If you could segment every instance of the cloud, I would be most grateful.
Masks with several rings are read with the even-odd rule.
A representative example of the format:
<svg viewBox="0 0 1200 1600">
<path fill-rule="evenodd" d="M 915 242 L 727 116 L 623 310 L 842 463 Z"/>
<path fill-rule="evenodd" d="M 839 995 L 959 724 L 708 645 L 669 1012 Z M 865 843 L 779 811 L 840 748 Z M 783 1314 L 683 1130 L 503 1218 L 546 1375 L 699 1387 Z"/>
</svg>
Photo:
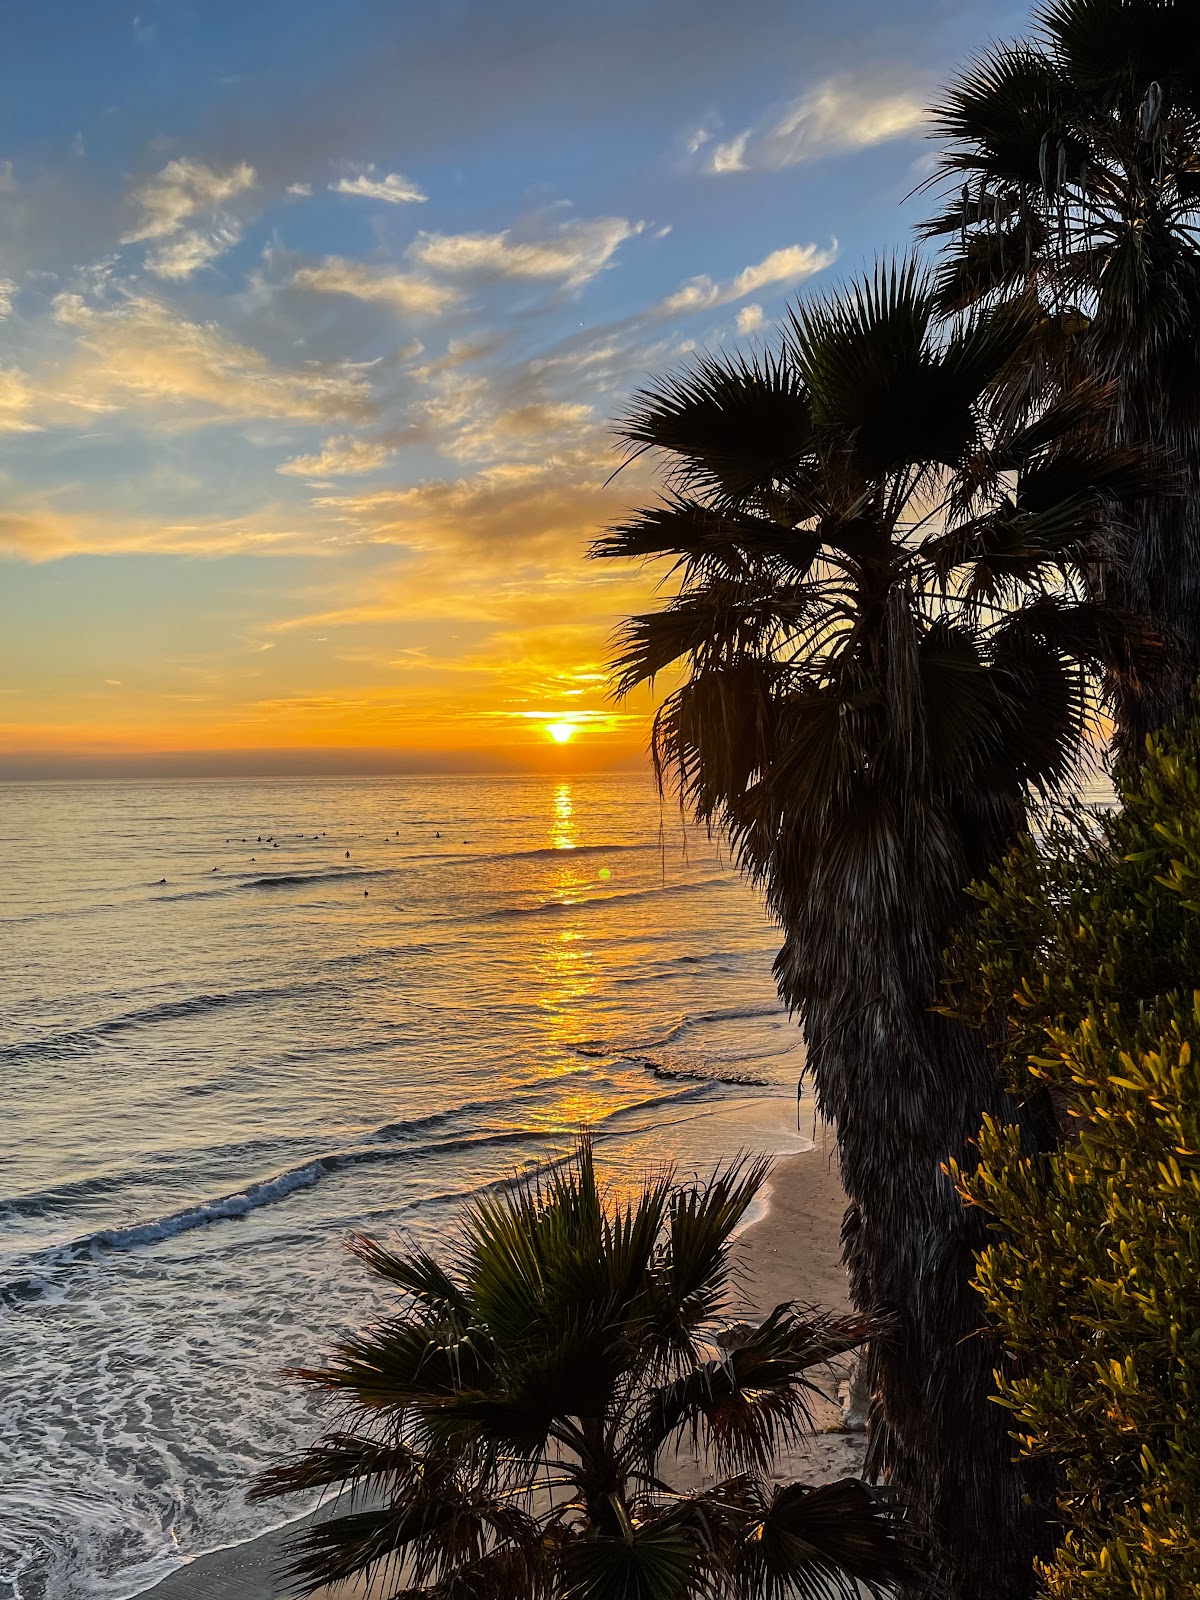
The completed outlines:
<svg viewBox="0 0 1200 1600">
<path fill-rule="evenodd" d="M 314 529 L 300 529 L 288 523 L 289 511 L 271 504 L 256 508 L 246 516 L 178 521 L 60 510 L 42 501 L 0 505 L 0 554 L 37 563 L 79 554 L 115 554 L 144 553 L 219 556 L 234 554 L 289 553 L 314 546 Z"/>
<path fill-rule="evenodd" d="M 360 439 L 350 435 L 336 435 L 325 440 L 319 454 L 294 457 L 277 467 L 276 471 L 281 474 L 317 480 L 366 473 L 376 470 L 388 460 L 394 451 L 385 443 Z"/>
<path fill-rule="evenodd" d="M 499 464 L 466 478 L 430 480 L 411 486 L 316 498 L 314 504 L 372 540 L 418 550 L 446 563 L 445 574 L 451 588 L 478 580 L 486 591 L 494 574 L 481 566 L 463 567 L 463 556 L 493 559 L 499 569 L 518 559 L 570 563 L 575 578 L 594 583 L 601 575 L 577 565 L 590 537 L 628 508 L 625 490 L 606 490 L 594 478 L 581 476 L 571 467 L 522 462 Z M 489 604 L 489 613 L 504 614 L 497 595 Z"/>
<path fill-rule="evenodd" d="M 456 290 L 422 275 L 373 267 L 341 257 L 328 257 L 317 267 L 301 268 L 294 273 L 291 282 L 294 287 L 325 293 L 343 294 L 366 302 L 382 304 L 407 313 L 435 315 L 453 305 L 459 298 Z"/>
<path fill-rule="evenodd" d="M 407 253 L 428 269 L 449 274 L 464 274 L 493 279 L 561 279 L 569 288 L 583 285 L 609 264 L 621 243 L 642 231 L 645 224 L 621 217 L 566 220 L 544 236 L 524 238 L 509 229 L 494 233 L 420 234 Z"/>
<path fill-rule="evenodd" d="M 301 182 L 286 185 L 285 193 L 290 196 L 297 197 L 310 197 L 313 191 L 311 183 Z"/>
<path fill-rule="evenodd" d="M 330 191 L 397 204 L 427 201 L 428 197 L 412 180 L 398 173 L 390 173 L 378 178 L 373 176 L 376 170 L 374 164 L 369 164 L 353 177 L 344 177 L 329 186 Z"/>
<path fill-rule="evenodd" d="M 500 457 L 534 458 L 550 461 L 586 458 L 585 442 L 594 425 L 592 409 L 589 405 L 562 401 L 538 400 L 479 416 L 460 428 L 455 437 L 441 442 L 442 453 L 458 459 L 494 460 Z M 606 437 L 606 447 L 612 449 Z"/>
<path fill-rule="evenodd" d="M 671 316 L 685 315 L 735 301 L 765 289 L 789 287 L 823 270 L 837 259 L 837 243 L 835 239 L 827 250 L 812 244 L 787 246 L 772 252 L 759 263 L 748 266 L 726 283 L 719 284 L 706 274 L 688 281 L 659 305 L 655 314 Z"/>
<path fill-rule="evenodd" d="M 30 415 L 36 397 L 26 374 L 18 367 L 0 368 L 0 434 L 38 431 L 39 425 Z"/>
<path fill-rule="evenodd" d="M 146 268 L 161 278 L 171 280 L 184 280 L 201 268 L 209 265 L 239 241 L 242 230 L 230 219 L 225 219 L 211 230 L 191 230 L 166 243 L 146 259 Z"/>
<path fill-rule="evenodd" d="M 6 318 L 12 311 L 15 296 L 19 290 L 16 283 L 9 279 L 0 277 L 0 320 Z"/>
<path fill-rule="evenodd" d="M 761 306 L 752 302 L 740 308 L 736 317 L 736 329 L 739 335 L 747 335 L 761 328 L 764 323 L 764 314 Z"/>
<path fill-rule="evenodd" d="M 213 168 L 198 160 L 178 158 L 168 163 L 158 174 L 133 191 L 131 198 L 141 208 L 142 217 L 137 226 L 122 237 L 122 244 L 169 237 L 194 215 L 214 212 L 222 203 L 256 186 L 256 169 L 244 162 L 221 169 Z"/>
<path fill-rule="evenodd" d="M 366 417 L 371 409 L 369 382 L 360 373 L 316 365 L 300 370 L 279 367 L 257 350 L 234 340 L 214 324 L 187 321 L 151 297 L 131 295 L 117 307 L 92 307 L 78 295 L 62 294 L 53 303 L 55 319 L 62 326 L 76 330 L 83 354 L 61 387 L 76 391 L 69 403 L 91 406 L 143 406 L 159 413 L 164 404 L 174 406 L 191 422 L 223 417 L 278 418 L 311 421 Z"/>
<path fill-rule="evenodd" d="M 772 252 L 759 263 L 748 267 L 738 274 L 724 297 L 733 300 L 766 288 L 793 284 L 818 272 L 833 264 L 837 256 L 836 239 L 828 250 L 823 250 L 812 244 L 788 246 Z"/>
<path fill-rule="evenodd" d="M 778 170 L 832 154 L 868 147 L 912 134 L 925 119 L 925 96 L 912 86 L 896 87 L 869 80 L 839 77 L 827 79 L 813 90 L 768 114 L 760 123 L 709 149 L 705 162 L 706 170 L 716 174 L 754 170 Z"/>
</svg>

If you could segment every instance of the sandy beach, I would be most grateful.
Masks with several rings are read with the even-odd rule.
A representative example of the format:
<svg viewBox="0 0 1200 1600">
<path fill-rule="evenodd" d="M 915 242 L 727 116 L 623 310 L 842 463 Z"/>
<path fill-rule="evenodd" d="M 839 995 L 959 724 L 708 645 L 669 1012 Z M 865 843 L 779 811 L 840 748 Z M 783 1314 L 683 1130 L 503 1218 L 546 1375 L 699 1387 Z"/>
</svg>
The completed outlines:
<svg viewBox="0 0 1200 1600">
<path fill-rule="evenodd" d="M 782 1301 L 794 1299 L 833 1312 L 849 1310 L 845 1274 L 840 1261 L 840 1227 L 845 1201 L 835 1164 L 832 1135 L 810 1151 L 779 1162 L 771 1178 L 766 1214 L 743 1232 L 736 1244 L 740 1283 L 739 1310 L 748 1318 L 761 1317 Z M 274 1577 L 289 1530 L 281 1529 L 244 1544 L 197 1558 L 145 1593 L 155 1600 L 272 1600 L 286 1592 Z M 816 1432 L 794 1454 L 780 1458 L 774 1476 L 780 1481 L 820 1482 L 859 1473 L 864 1436 L 834 1431 L 840 1417 L 835 1393 L 840 1374 L 834 1370 L 824 1386 L 829 1396 L 815 1407 Z M 363 1600 L 365 1585 L 353 1584 L 319 1592 L 319 1600 Z M 703 1481 L 701 1464 L 682 1459 L 675 1480 L 685 1485 Z"/>
</svg>

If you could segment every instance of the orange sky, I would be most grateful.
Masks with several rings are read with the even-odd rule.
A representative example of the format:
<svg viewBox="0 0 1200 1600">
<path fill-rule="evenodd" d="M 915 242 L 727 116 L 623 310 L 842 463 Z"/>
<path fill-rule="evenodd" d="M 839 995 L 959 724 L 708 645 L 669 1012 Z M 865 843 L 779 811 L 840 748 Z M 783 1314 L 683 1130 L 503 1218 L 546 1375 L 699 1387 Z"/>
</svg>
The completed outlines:
<svg viewBox="0 0 1200 1600">
<path fill-rule="evenodd" d="M 9 83 L 0 171 L 0 777 L 213 752 L 324 752 L 350 769 L 369 761 L 577 769 L 643 762 L 650 698 L 616 709 L 604 692 L 610 632 L 654 597 L 650 576 L 586 561 L 588 542 L 654 489 L 648 462 L 618 475 L 613 425 L 638 386 L 696 357 L 773 341 L 790 302 L 909 237 L 903 202 L 926 170 L 923 110 L 939 74 L 998 23 L 994 5 L 862 4 L 859 16 L 755 0 L 759 42 L 720 5 L 693 7 L 682 31 L 671 8 L 632 8 L 627 28 L 596 8 L 505 8 L 503 28 L 455 22 L 456 8 L 367 9 L 381 36 L 351 26 L 352 0 L 276 37 L 264 8 L 160 7 L 120 28 L 107 8 L 81 8 L 67 52 L 50 8 L 13 16 L 18 58 L 54 64 Z M 549 725 L 570 724 L 572 739 L 555 743 Z"/>
</svg>

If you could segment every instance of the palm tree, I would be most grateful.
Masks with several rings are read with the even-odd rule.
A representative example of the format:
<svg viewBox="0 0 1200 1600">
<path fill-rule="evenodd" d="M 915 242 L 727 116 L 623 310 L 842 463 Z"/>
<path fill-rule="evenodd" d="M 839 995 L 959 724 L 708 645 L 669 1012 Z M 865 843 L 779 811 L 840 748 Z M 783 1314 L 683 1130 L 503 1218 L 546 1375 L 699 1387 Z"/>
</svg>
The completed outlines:
<svg viewBox="0 0 1200 1600">
<path fill-rule="evenodd" d="M 730 1300 L 730 1238 L 768 1173 L 766 1163 L 735 1163 L 702 1184 L 681 1187 L 667 1172 L 622 1206 L 604 1198 L 587 1139 L 564 1165 L 471 1203 L 448 1265 L 418 1251 L 400 1255 L 367 1238 L 352 1241 L 353 1254 L 402 1297 L 394 1316 L 340 1345 L 330 1366 L 298 1375 L 343 1404 L 342 1424 L 294 1460 L 267 1471 L 254 1491 L 260 1496 L 331 1487 L 349 1496 L 345 1510 L 308 1528 L 295 1548 L 292 1574 L 301 1590 L 366 1572 L 392 1600 L 752 1600 L 854 1596 L 902 1579 L 912 1569 L 886 1497 L 852 1479 L 816 1488 L 771 1486 L 765 1476 L 777 1449 L 805 1427 L 812 1368 L 860 1345 L 872 1326 L 861 1318 L 803 1316 L 785 1303 L 754 1329 L 741 1324 L 722 1350 L 711 1342 Z M 727 1475 L 712 1487 L 679 1494 L 665 1481 L 671 1449 L 691 1437 Z"/>
<path fill-rule="evenodd" d="M 1111 422 L 1116 439 L 1152 441 L 1178 469 L 1178 482 L 1149 495 L 1137 511 L 1125 569 L 1100 568 L 1101 590 L 1155 621 L 1174 645 L 1156 676 L 1142 683 L 1113 685 L 1122 748 L 1140 753 L 1146 734 L 1186 706 L 1200 663 L 1200 133 L 1200 39 L 1194 5 L 1161 0 L 1050 0 L 1037 13 L 1033 42 L 993 48 L 970 65 L 948 89 L 934 114 L 936 129 L 947 141 L 934 182 L 950 189 L 946 205 L 923 231 L 945 242 L 940 304 L 948 313 L 985 300 L 1034 293 L 1045 312 L 1027 361 L 1034 383 L 1048 370 L 1087 372 L 1119 384 Z"/>
<path fill-rule="evenodd" d="M 782 998 L 800 1014 L 821 1110 L 835 1122 L 849 1206 L 843 1236 L 855 1305 L 889 1320 L 869 1351 L 873 1400 L 868 1465 L 898 1488 L 934 1544 L 933 1578 L 943 1594 L 976 1600 L 1027 1593 L 1040 1534 L 990 1389 L 994 1357 L 970 1281 L 981 1228 L 959 1205 L 946 1161 L 970 1167 L 968 1150 L 986 1113 L 1011 1118 L 982 1035 L 931 1011 L 950 934 L 966 915 L 965 887 L 1001 855 L 1024 823 L 1028 791 L 1049 791 L 1072 773 L 1092 708 L 1096 668 L 1136 672 L 1153 643 L 1118 612 L 1083 595 L 1089 564 L 1111 555 L 1113 505 L 1144 487 L 1145 469 L 1134 451 L 1105 442 L 1108 390 L 1088 379 L 1013 421 L 1005 379 L 1035 315 L 1027 301 L 938 332 L 936 283 L 911 262 L 792 312 L 779 349 L 752 357 L 710 358 L 638 394 L 620 430 L 630 456 L 654 450 L 666 464 L 666 494 L 599 541 L 596 556 L 670 562 L 671 597 L 623 627 L 616 666 L 619 693 L 671 671 L 683 674 L 654 717 L 652 749 L 660 784 L 673 782 L 686 809 L 726 834 L 743 868 L 760 884 L 785 936 L 775 969 Z"/>
</svg>

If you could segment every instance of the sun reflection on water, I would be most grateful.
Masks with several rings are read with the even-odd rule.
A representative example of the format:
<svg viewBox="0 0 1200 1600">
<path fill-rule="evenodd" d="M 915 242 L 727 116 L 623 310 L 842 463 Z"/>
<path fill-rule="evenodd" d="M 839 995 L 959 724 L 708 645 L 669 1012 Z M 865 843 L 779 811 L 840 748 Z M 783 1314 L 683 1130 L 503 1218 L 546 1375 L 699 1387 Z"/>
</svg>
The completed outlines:
<svg viewBox="0 0 1200 1600">
<path fill-rule="evenodd" d="M 556 787 L 553 798 L 553 813 L 551 825 L 551 844 L 556 849 L 572 849 L 576 847 L 573 798 L 571 784 L 564 782 Z"/>
</svg>

